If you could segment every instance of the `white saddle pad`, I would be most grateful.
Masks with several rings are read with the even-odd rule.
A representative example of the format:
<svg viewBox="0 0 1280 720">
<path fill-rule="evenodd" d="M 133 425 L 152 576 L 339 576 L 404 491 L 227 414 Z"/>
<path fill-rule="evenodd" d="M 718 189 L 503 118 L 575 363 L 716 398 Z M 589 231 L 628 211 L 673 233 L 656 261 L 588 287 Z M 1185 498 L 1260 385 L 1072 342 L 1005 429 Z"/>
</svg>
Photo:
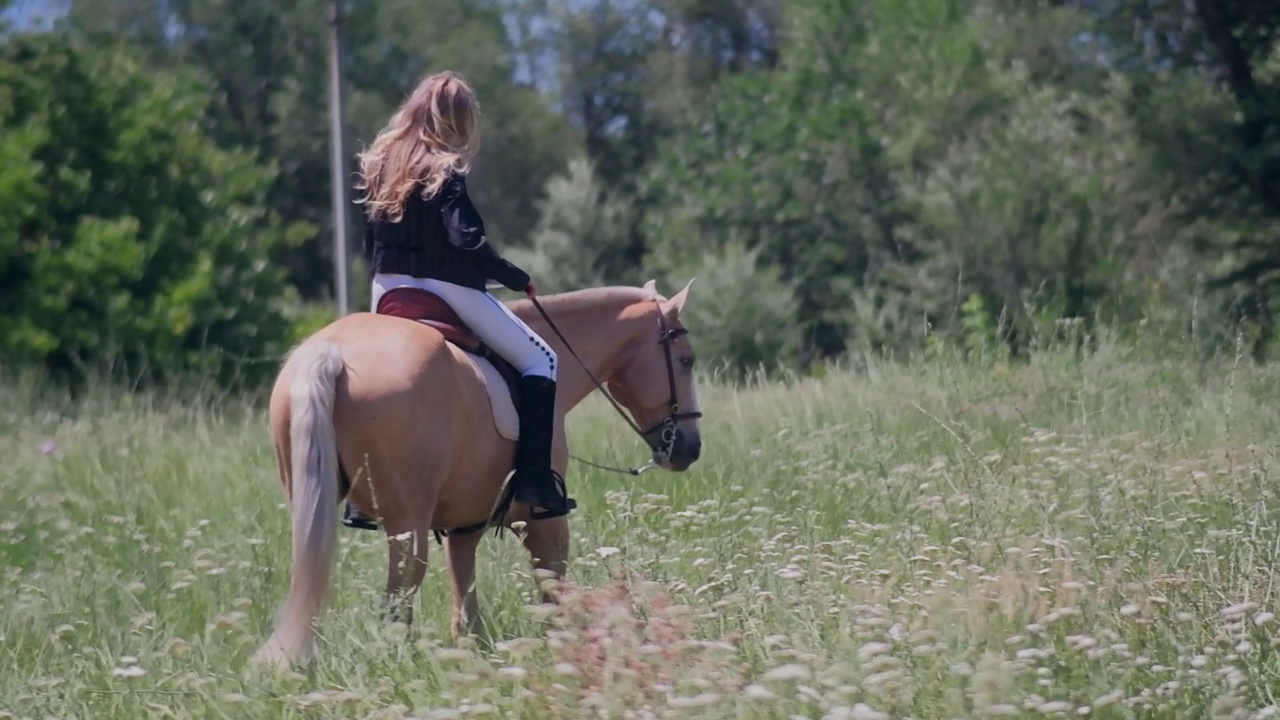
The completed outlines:
<svg viewBox="0 0 1280 720">
<path fill-rule="evenodd" d="M 506 382 L 494 365 L 488 359 L 469 353 L 465 353 L 479 372 L 488 392 L 496 429 L 501 436 L 513 442 L 519 440 L 519 417 Z"/>
</svg>

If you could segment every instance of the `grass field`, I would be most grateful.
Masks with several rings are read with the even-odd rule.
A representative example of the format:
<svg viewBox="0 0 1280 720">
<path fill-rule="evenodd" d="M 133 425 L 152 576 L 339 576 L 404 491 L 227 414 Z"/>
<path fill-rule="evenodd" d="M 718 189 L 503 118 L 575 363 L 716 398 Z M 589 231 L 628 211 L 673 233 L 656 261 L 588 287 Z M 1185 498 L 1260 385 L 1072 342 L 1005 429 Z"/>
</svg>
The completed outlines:
<svg viewBox="0 0 1280 720">
<path fill-rule="evenodd" d="M 1087 360 L 1048 354 L 1014 367 L 892 366 L 755 389 L 704 388 L 704 459 L 688 474 L 606 475 L 571 465 L 575 552 L 566 601 L 547 630 L 531 607 L 535 590 L 523 550 L 510 535 L 483 541 L 479 589 L 490 632 L 458 646 L 448 640 L 449 598 L 441 553 L 434 554 L 413 628 L 381 626 L 375 616 L 385 573 L 383 541 L 376 535 L 342 529 L 336 584 L 317 665 L 280 677 L 257 671 L 245 662 L 265 637 L 287 582 L 288 525 L 259 406 L 219 409 L 103 390 L 71 402 L 20 382 L 0 390 L 0 717 L 35 719 L 592 717 L 879 718 L 1071 717 L 1216 718 L 1280 717 L 1276 565 L 1280 555 L 1280 498 L 1277 493 L 1280 370 L 1224 361 L 1210 365 L 1136 360 L 1106 346 Z M 594 400 L 570 418 L 574 453 L 599 461 L 637 462 L 642 449 L 604 404 Z"/>
</svg>

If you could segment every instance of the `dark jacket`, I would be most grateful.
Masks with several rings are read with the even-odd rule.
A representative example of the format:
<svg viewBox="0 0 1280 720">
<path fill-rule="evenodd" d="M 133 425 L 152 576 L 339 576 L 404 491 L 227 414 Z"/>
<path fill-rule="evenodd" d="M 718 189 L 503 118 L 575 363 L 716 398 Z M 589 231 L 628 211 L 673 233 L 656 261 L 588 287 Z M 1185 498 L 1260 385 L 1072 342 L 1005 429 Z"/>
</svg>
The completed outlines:
<svg viewBox="0 0 1280 720">
<path fill-rule="evenodd" d="M 400 220 L 394 223 L 385 218 L 366 220 L 363 247 L 371 274 L 388 273 L 435 279 L 484 291 L 488 279 L 493 280 L 512 290 L 519 291 L 526 288 L 531 279 L 526 272 L 502 258 L 487 241 L 483 221 L 467 194 L 465 176 L 454 174 L 444 183 L 439 192 L 426 201 L 422 198 L 420 184 L 409 194 Z"/>
</svg>

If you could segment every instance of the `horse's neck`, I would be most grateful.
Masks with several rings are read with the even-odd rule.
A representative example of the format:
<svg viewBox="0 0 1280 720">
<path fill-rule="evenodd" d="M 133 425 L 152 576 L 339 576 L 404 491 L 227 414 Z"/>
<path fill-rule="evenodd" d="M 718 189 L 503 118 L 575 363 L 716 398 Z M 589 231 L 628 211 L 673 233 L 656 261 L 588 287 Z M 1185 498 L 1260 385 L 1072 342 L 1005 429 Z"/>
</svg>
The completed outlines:
<svg viewBox="0 0 1280 720">
<path fill-rule="evenodd" d="M 521 303 L 515 310 L 517 315 L 529 325 L 551 346 L 557 355 L 557 403 L 566 413 L 597 389 L 591 375 L 602 383 L 607 382 L 620 366 L 626 349 L 633 341 L 637 331 L 636 318 L 625 318 L 619 308 L 605 309 L 597 312 L 582 308 L 559 313 L 554 308 L 544 307 L 568 342 L 567 346 L 530 303 Z"/>
</svg>

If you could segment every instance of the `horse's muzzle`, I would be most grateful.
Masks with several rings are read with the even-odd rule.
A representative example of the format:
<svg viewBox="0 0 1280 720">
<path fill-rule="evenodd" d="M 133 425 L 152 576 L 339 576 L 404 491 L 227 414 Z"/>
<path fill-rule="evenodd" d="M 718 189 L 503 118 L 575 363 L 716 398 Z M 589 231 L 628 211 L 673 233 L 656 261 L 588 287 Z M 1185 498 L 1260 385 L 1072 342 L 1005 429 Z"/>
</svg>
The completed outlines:
<svg viewBox="0 0 1280 720">
<path fill-rule="evenodd" d="M 671 444 L 669 454 L 666 458 L 666 462 L 662 464 L 670 470 L 679 471 L 686 470 L 699 459 L 701 451 L 701 440 L 699 435 L 688 436 L 680 429 L 676 429 L 674 438 Z"/>
</svg>

